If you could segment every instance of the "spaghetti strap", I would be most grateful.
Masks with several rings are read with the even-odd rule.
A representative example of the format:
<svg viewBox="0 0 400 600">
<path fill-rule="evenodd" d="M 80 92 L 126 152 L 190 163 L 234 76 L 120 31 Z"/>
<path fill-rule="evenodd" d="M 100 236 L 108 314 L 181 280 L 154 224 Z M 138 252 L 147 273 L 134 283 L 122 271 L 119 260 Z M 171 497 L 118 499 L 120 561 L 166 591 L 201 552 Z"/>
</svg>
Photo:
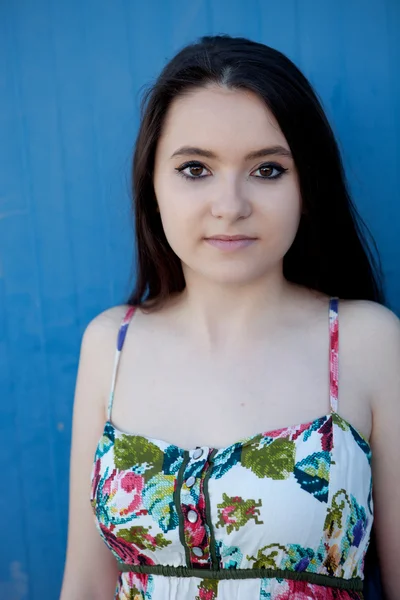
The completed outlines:
<svg viewBox="0 0 400 600">
<path fill-rule="evenodd" d="M 122 320 L 118 333 L 117 340 L 117 347 L 115 355 L 113 372 L 112 379 L 111 389 L 108 403 L 107 418 L 108 421 L 111 421 L 111 416 L 114 394 L 119 363 L 122 350 L 125 340 L 128 327 L 131 320 L 136 310 L 136 307 L 130 306 Z"/>
<path fill-rule="evenodd" d="M 330 365 L 330 402 L 331 412 L 337 413 L 338 407 L 338 392 L 339 370 L 339 321 L 338 317 L 339 299 L 336 297 L 331 297 L 329 305 L 329 317 L 330 339 L 330 351 L 329 355 Z"/>
</svg>

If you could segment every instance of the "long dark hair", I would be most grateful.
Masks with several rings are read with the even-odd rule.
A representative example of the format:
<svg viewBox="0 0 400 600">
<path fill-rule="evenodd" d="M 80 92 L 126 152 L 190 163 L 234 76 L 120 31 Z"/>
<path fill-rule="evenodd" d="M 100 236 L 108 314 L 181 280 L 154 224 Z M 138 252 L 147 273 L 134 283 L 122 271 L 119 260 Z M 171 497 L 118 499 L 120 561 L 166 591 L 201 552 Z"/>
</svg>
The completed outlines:
<svg viewBox="0 0 400 600">
<path fill-rule="evenodd" d="M 153 179 L 155 152 L 168 109 L 175 98 L 212 83 L 234 89 L 245 89 L 256 93 L 265 103 L 276 119 L 289 145 L 298 172 L 301 196 L 304 210 L 295 240 L 284 258 L 283 269 L 287 280 L 339 298 L 372 300 L 383 303 L 382 272 L 375 244 L 350 197 L 338 145 L 316 93 L 305 77 L 289 58 L 274 48 L 242 38 L 221 35 L 202 37 L 199 42 L 186 46 L 166 65 L 153 86 L 145 95 L 142 105 L 142 117 L 133 159 L 133 202 L 135 217 L 137 271 L 135 288 L 128 301 L 129 304 L 144 304 L 153 309 L 159 308 L 172 294 L 182 291 L 185 285 L 181 262 L 168 244 L 157 208 Z"/>
</svg>

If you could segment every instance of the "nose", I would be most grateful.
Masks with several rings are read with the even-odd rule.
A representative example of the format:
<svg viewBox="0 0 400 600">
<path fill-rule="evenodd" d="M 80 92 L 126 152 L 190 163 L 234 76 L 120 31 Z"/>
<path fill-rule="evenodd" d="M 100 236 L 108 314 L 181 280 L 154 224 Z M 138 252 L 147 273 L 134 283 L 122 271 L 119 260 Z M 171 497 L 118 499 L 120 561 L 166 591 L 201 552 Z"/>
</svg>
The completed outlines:
<svg viewBox="0 0 400 600">
<path fill-rule="evenodd" d="M 220 182 L 218 189 L 214 190 L 214 194 L 211 203 L 211 213 L 213 217 L 226 220 L 228 222 L 234 222 L 240 219 L 248 218 L 251 214 L 252 210 L 251 205 L 246 193 L 244 183 L 232 178 Z"/>
</svg>

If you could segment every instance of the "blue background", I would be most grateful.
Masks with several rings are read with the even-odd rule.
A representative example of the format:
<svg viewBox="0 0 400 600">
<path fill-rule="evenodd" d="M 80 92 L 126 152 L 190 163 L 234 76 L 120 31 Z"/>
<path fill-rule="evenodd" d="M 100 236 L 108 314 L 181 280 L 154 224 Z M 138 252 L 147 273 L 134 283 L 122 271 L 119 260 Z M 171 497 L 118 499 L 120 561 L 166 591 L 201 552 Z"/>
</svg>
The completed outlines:
<svg viewBox="0 0 400 600">
<path fill-rule="evenodd" d="M 72 405 L 81 335 L 88 322 L 101 311 L 125 300 L 132 284 L 133 234 L 130 211 L 129 177 L 132 148 L 138 125 L 140 93 L 177 49 L 201 35 L 221 33 L 247 36 L 282 50 L 300 67 L 318 91 L 338 139 L 355 201 L 376 238 L 383 260 L 390 306 L 400 314 L 399 172 L 400 109 L 400 0 L 289 0 L 267 3 L 257 0 L 90 0 L 59 2 L 48 0 L 2 0 L 0 7 L 0 325 L 1 494 L 0 598 L 10 600 L 49 600 L 58 599 L 64 563 L 67 525 L 68 477 Z"/>
</svg>

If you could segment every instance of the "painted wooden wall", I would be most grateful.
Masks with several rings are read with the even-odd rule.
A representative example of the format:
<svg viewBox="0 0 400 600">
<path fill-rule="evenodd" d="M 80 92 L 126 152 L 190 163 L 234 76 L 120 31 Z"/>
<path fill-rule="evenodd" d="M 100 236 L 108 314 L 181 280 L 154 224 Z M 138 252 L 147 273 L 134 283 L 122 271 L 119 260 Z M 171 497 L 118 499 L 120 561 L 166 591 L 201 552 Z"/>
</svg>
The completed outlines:
<svg viewBox="0 0 400 600">
<path fill-rule="evenodd" d="M 0 600 L 57 600 L 64 564 L 67 525 L 68 475 L 72 404 L 81 335 L 87 323 L 101 311 L 124 300 L 131 284 L 132 236 L 129 209 L 129 168 L 133 141 L 136 134 L 141 87 L 153 79 L 168 58 L 184 44 L 204 34 L 223 33 L 246 36 L 278 48 L 297 63 L 317 89 L 340 142 L 355 199 L 376 238 L 383 260 L 391 306 L 400 314 L 399 172 L 400 109 L 400 0 L 287 0 L 268 3 L 254 0 L 74 0 L 61 3 L 54 0 L 0 0 L 0 409 L 1 413 L 0 490 Z"/>
</svg>

